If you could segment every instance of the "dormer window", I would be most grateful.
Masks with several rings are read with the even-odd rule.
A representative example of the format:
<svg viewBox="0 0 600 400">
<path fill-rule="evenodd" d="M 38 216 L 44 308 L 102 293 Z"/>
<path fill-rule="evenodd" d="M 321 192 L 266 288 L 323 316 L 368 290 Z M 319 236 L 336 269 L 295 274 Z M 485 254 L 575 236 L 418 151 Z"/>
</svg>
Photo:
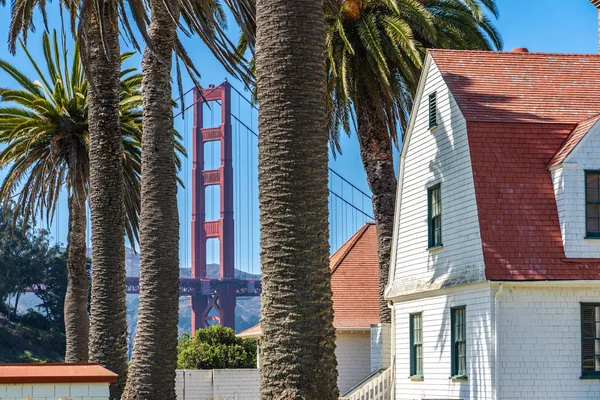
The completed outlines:
<svg viewBox="0 0 600 400">
<path fill-rule="evenodd" d="M 438 126 L 437 115 L 437 92 L 434 92 L 429 95 L 429 129 L 432 129 Z"/>
<path fill-rule="evenodd" d="M 586 171 L 586 228 L 586 238 L 596 238 L 600 239 L 600 171 Z"/>
</svg>

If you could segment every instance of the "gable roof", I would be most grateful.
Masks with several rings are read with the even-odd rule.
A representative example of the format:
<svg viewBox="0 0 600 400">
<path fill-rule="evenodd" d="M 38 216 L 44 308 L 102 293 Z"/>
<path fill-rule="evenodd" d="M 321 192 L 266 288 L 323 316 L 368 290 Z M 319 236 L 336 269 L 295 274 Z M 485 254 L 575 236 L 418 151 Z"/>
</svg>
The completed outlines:
<svg viewBox="0 0 600 400">
<path fill-rule="evenodd" d="M 379 324 L 379 297 L 378 274 L 378 261 L 376 227 L 374 223 L 367 223 L 360 228 L 347 242 L 330 257 L 331 280 L 334 315 L 333 325 L 338 330 L 368 330 L 372 324 Z M 256 337 L 263 334 L 259 324 L 254 326 L 239 333 L 239 337 Z"/>
<path fill-rule="evenodd" d="M 547 167 L 554 167 L 563 163 L 566 159 L 585 136 L 600 118 L 600 114 L 593 117 L 579 123 L 573 130 L 562 145 L 549 163 Z"/>
<path fill-rule="evenodd" d="M 429 50 L 429 53 L 442 74 L 460 109 L 467 121 L 478 121 L 556 123 L 576 124 L 595 115 L 600 114 L 600 103 L 597 98 L 600 91 L 600 55 L 580 55 L 564 54 L 475 51 Z"/>
<path fill-rule="evenodd" d="M 600 89 L 600 55 L 579 55 L 432 50 L 430 53 L 466 120 L 481 236 L 487 280 L 575 280 L 600 279 L 600 259 L 567 259 L 565 254 L 553 184 L 548 167 L 562 162 L 581 140 L 600 117 L 600 103 L 597 99 Z"/>
</svg>

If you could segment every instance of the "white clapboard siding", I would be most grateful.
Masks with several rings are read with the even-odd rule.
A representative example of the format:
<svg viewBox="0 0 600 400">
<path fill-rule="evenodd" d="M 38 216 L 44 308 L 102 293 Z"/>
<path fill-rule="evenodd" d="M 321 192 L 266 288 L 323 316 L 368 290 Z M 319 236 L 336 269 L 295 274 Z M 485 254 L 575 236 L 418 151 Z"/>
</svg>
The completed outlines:
<svg viewBox="0 0 600 400">
<path fill-rule="evenodd" d="M 403 176 L 399 177 L 402 185 L 399 212 L 396 216 L 399 220 L 396 247 L 396 259 L 391 262 L 395 267 L 390 296 L 405 294 L 485 280 L 483 257 L 468 140 L 466 133 L 466 122 L 434 62 L 431 62 L 424 86 L 423 94 L 416 110 L 415 123 L 403 150 L 404 159 Z M 427 187 L 441 183 L 442 223 L 442 235 L 443 247 L 435 250 L 428 250 L 428 219 Z M 429 94 L 437 91 L 438 117 L 439 127 L 429 130 Z"/>
</svg>

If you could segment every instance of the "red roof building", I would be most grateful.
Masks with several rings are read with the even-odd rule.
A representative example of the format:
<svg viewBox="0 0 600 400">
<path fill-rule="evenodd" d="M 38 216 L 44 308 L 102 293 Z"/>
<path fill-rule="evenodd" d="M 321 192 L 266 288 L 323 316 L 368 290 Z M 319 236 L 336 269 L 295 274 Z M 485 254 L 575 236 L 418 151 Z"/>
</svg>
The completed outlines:
<svg viewBox="0 0 600 400">
<path fill-rule="evenodd" d="M 330 257 L 330 266 L 332 273 L 331 281 L 333 297 L 334 319 L 334 327 L 338 330 L 369 330 L 372 324 L 379 324 L 378 275 L 377 243 L 375 223 L 367 223 L 362 227 L 338 250 Z M 263 334 L 258 324 L 239 333 L 239 337 L 257 337 Z"/>
<path fill-rule="evenodd" d="M 600 55 L 537 54 L 522 49 L 506 53 L 497 52 L 430 50 L 427 56 L 401 153 L 389 284 L 386 293 L 393 313 L 393 371 L 395 398 L 512 399 L 600 399 L 600 331 L 596 328 L 600 319 Z"/>
<path fill-rule="evenodd" d="M 467 123 L 467 130 L 485 263 L 485 276 L 491 280 L 573 280 L 600 279 L 600 260 L 568 257 L 565 252 L 553 182 L 549 168 L 561 164 L 600 118 L 600 55 L 582 55 L 432 50 L 430 55 L 441 74 Z"/>
</svg>

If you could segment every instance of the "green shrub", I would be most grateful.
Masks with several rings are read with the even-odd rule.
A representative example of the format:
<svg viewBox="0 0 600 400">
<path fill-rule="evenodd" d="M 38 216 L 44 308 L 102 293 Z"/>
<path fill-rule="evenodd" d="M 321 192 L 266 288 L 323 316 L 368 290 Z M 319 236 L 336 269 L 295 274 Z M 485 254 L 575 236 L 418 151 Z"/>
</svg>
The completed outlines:
<svg viewBox="0 0 600 400">
<path fill-rule="evenodd" d="M 217 369 L 256 368 L 257 344 L 255 340 L 239 338 L 235 336 L 235 332 L 230 328 L 225 328 L 219 325 L 216 325 L 211 327 L 198 330 L 192 338 L 187 334 L 183 335 L 178 344 L 178 369 Z"/>
</svg>

